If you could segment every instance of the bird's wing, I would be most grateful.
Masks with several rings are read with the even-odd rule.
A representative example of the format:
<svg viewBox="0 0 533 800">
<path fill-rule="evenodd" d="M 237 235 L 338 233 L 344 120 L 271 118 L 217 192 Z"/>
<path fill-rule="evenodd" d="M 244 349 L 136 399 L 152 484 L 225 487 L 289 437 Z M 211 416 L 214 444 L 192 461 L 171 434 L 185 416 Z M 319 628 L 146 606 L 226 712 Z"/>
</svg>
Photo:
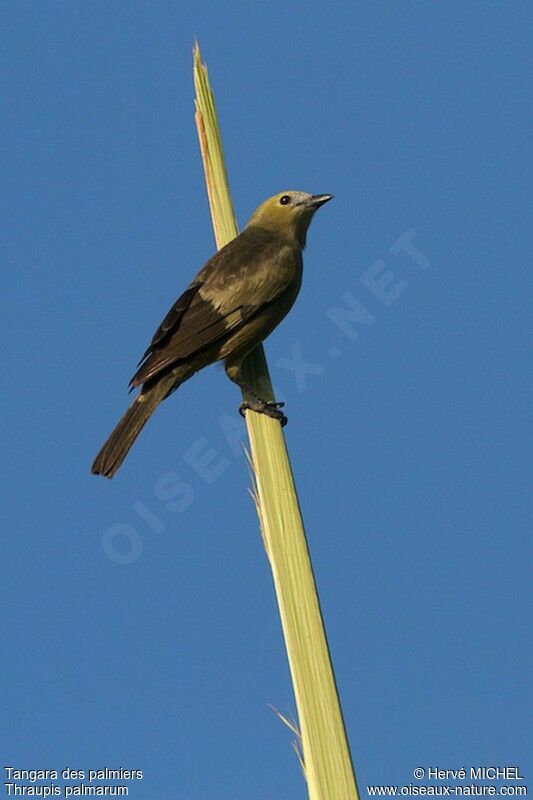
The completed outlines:
<svg viewBox="0 0 533 800">
<path fill-rule="evenodd" d="M 282 294 L 290 281 L 290 276 L 278 273 L 274 281 L 269 266 L 275 256 L 279 256 L 279 242 L 276 250 L 264 241 L 255 241 L 243 233 L 215 255 L 201 271 L 193 282 L 172 307 L 155 334 L 140 363 L 140 367 L 130 382 L 132 389 L 155 377 L 177 362 L 187 359 L 217 343 L 221 344 L 253 317 L 256 313 Z"/>
<path fill-rule="evenodd" d="M 177 328 L 184 314 L 188 308 L 199 289 L 201 284 L 197 283 L 192 283 L 183 293 L 173 305 L 156 331 L 149 346 L 138 363 L 138 367 L 154 349 L 163 345 Z"/>
</svg>

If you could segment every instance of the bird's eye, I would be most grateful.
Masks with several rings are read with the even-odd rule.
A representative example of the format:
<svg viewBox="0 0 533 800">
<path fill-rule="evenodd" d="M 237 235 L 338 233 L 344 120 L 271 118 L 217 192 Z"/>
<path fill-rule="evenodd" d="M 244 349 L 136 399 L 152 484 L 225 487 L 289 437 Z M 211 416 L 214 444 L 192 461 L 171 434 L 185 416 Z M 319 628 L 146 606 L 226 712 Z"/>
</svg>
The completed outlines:
<svg viewBox="0 0 533 800">
<path fill-rule="evenodd" d="M 280 202 L 281 205 L 286 205 L 290 203 L 291 202 L 291 198 L 289 195 L 285 195 L 281 197 L 279 202 Z"/>
</svg>

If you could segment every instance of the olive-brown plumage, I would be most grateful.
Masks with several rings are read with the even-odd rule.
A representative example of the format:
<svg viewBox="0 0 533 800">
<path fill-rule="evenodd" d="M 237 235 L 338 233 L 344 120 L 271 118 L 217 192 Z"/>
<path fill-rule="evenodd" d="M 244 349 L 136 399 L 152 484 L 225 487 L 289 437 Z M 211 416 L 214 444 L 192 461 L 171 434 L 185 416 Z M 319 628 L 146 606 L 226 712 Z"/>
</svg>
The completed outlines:
<svg viewBox="0 0 533 800">
<path fill-rule="evenodd" d="M 312 195 L 297 191 L 287 191 L 270 198 L 255 211 L 243 232 L 211 258 L 172 307 L 154 335 L 130 383 L 132 388 L 142 388 L 93 462 L 92 471 L 110 478 L 115 474 L 144 425 L 159 403 L 202 367 L 224 359 L 227 375 L 240 386 L 245 386 L 240 375 L 240 365 L 247 354 L 268 336 L 290 309 L 300 289 L 302 274 L 302 251 L 305 246 L 307 228 L 316 209 L 329 200 L 332 195 Z M 253 399 L 242 406 L 286 421 L 278 406 L 249 393 Z"/>
</svg>

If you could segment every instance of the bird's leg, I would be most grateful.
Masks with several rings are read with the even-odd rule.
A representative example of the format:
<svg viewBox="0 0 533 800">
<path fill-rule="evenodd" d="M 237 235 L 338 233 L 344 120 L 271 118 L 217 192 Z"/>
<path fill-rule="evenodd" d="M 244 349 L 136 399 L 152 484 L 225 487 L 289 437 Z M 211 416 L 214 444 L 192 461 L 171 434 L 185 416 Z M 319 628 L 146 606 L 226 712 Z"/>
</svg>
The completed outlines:
<svg viewBox="0 0 533 800">
<path fill-rule="evenodd" d="M 287 417 L 280 409 L 284 406 L 283 402 L 266 401 L 253 393 L 249 388 L 247 389 L 251 399 L 243 401 L 239 407 L 240 414 L 245 418 L 245 411 L 249 409 L 258 413 L 262 413 L 279 421 L 283 428 L 287 423 Z"/>
<path fill-rule="evenodd" d="M 280 409 L 285 405 L 283 402 L 267 401 L 256 394 L 247 382 L 243 379 L 240 369 L 240 364 L 226 362 L 225 367 L 226 373 L 230 379 L 240 387 L 247 395 L 247 399 L 239 406 L 239 412 L 244 418 L 246 410 L 252 410 L 258 413 L 262 413 L 279 421 L 283 427 L 287 422 L 287 417 Z"/>
</svg>

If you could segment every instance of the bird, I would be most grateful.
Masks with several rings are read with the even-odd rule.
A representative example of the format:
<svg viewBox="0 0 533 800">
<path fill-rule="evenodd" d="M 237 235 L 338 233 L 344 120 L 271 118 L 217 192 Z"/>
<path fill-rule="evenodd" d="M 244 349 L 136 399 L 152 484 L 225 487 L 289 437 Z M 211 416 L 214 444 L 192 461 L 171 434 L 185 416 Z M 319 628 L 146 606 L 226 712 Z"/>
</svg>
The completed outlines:
<svg viewBox="0 0 533 800">
<path fill-rule="evenodd" d="M 139 392 L 97 455 L 92 466 L 92 473 L 112 478 L 121 465 L 137 437 L 158 405 L 194 374 L 204 367 L 218 361 L 223 361 L 228 378 L 246 391 L 246 401 L 239 407 L 242 415 L 249 409 L 276 419 L 283 425 L 287 420 L 281 409 L 282 403 L 269 402 L 253 392 L 241 373 L 241 365 L 248 353 L 268 336 L 293 306 L 301 286 L 303 263 L 302 257 L 309 225 L 317 209 L 333 198 L 331 194 L 312 194 L 289 189 L 270 197 L 254 211 L 243 231 L 210 258 L 167 313 L 138 364 L 138 368 L 130 383 L 130 391 L 140 387 Z"/>
</svg>

